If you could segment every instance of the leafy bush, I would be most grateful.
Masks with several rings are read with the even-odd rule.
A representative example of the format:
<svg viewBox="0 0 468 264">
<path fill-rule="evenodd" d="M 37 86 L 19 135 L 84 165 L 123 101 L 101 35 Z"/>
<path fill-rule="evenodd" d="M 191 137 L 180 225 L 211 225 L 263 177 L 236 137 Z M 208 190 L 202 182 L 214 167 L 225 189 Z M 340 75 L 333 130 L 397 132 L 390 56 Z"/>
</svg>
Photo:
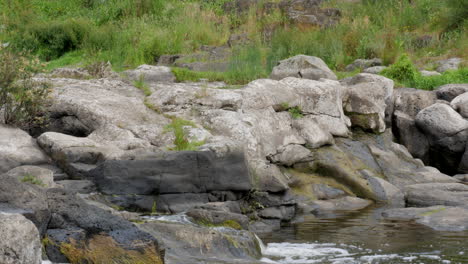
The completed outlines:
<svg viewBox="0 0 468 264">
<path fill-rule="evenodd" d="M 46 110 L 48 103 L 49 95 L 50 91 L 46 83 L 34 81 L 32 78 L 33 74 L 39 71 L 42 66 L 37 58 L 25 56 L 17 55 L 5 49 L 0 49 L 0 84 L 0 112 L 3 112 L 3 123 L 18 126 L 24 129 L 29 130 L 37 126 L 43 125 L 47 121 Z"/>
<path fill-rule="evenodd" d="M 420 75 L 419 71 L 417 69 L 413 64 L 410 59 L 406 54 L 403 54 L 397 61 L 396 63 L 390 66 L 381 72 L 381 74 L 387 77 L 397 81 L 401 83 L 410 83 L 415 81 Z"/>
</svg>

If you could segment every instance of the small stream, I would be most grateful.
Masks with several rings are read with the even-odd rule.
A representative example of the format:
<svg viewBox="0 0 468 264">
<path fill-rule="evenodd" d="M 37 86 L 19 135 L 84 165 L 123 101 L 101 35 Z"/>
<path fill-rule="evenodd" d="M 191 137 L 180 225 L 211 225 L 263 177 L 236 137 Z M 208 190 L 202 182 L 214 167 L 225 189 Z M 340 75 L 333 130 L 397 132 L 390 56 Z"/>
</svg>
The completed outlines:
<svg viewBox="0 0 468 264">
<path fill-rule="evenodd" d="M 358 212 L 344 212 L 336 214 L 313 216 L 305 216 L 302 221 L 283 228 L 279 231 L 269 235 L 261 237 L 266 246 L 264 250 L 263 262 L 286 264 L 307 264 L 311 263 L 356 264 L 361 263 L 384 264 L 416 263 L 421 264 L 444 263 L 456 264 L 461 263 L 468 263 L 468 232 L 439 232 L 423 226 L 406 222 L 387 221 L 381 218 L 381 212 L 385 209 L 376 207 L 372 207 Z"/>
</svg>

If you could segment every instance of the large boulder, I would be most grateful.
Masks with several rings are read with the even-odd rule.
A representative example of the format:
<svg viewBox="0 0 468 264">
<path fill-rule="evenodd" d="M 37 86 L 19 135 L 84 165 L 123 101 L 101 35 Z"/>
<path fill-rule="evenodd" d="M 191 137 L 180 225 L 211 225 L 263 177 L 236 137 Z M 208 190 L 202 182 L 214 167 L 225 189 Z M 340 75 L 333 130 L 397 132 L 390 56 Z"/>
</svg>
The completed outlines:
<svg viewBox="0 0 468 264">
<path fill-rule="evenodd" d="M 17 167 L 7 172 L 6 175 L 16 178 L 23 182 L 28 181 L 37 182 L 38 185 L 44 187 L 53 187 L 55 186 L 54 182 L 53 173 L 50 169 L 45 168 L 36 166 L 31 166 L 25 165 L 27 166 L 23 166 Z"/>
<path fill-rule="evenodd" d="M 0 174 L 1 174 L 21 165 L 33 165 L 46 164 L 49 162 L 49 158 L 41 151 L 36 142 L 30 135 L 20 129 L 9 127 L 4 125 L 0 125 Z"/>
<path fill-rule="evenodd" d="M 389 220 L 395 220 L 406 221 L 411 220 L 416 222 L 416 223 L 424 225 L 438 231 L 463 231 L 468 230 L 468 209 L 458 207 L 430 206 L 432 207 L 420 208 L 407 208 L 391 209 L 387 210 L 382 213 L 383 217 Z"/>
<path fill-rule="evenodd" d="M 450 206 L 458 206 L 465 207 L 468 203 L 468 186 L 460 183 L 420 183 L 422 184 L 417 184 L 406 186 L 405 190 L 407 201 L 410 206 L 414 206 L 418 207 L 439 205 Z"/>
<path fill-rule="evenodd" d="M 437 102 L 437 95 L 433 92 L 410 88 L 401 88 L 395 90 L 394 95 L 393 132 L 401 144 L 405 145 L 410 153 L 415 157 L 421 159 L 426 162 L 429 161 L 429 142 L 424 133 L 416 126 L 415 119 L 417 114 L 423 109 Z"/>
<path fill-rule="evenodd" d="M 386 108 L 392 106 L 393 86 L 394 86 L 393 81 L 384 77 L 376 75 L 364 73 L 362 73 L 350 78 L 342 80 L 341 83 L 348 87 L 348 91 L 347 96 L 344 102 L 344 111 L 351 120 L 352 126 L 359 127 L 365 130 L 381 133 L 381 132 L 385 131 L 386 126 L 385 124 Z"/>
<path fill-rule="evenodd" d="M 293 57 L 280 61 L 278 65 L 274 67 L 272 72 L 270 78 L 278 80 L 288 77 L 293 77 L 317 80 L 321 78 L 337 80 L 336 76 L 320 58 L 311 56 L 302 55 L 298 55 Z"/>
<path fill-rule="evenodd" d="M 462 117 L 467 118 L 468 118 L 468 92 L 467 92 L 458 96 L 451 101 L 451 106 L 458 112 L 459 112 Z"/>
<path fill-rule="evenodd" d="M 14 214 L 4 213 L 0 211 L 0 237 L 2 238 L 0 241 L 0 263 L 5 264 L 40 264 L 42 261 L 41 245 L 39 233 L 33 223 L 20 214 Z"/>
<path fill-rule="evenodd" d="M 219 264 L 217 263 L 249 264 L 260 264 L 261 250 L 259 242 L 253 233 L 246 231 L 242 231 L 224 227 L 216 228 L 206 228 L 206 226 L 198 226 L 190 224 L 186 224 L 162 221 L 153 221 L 144 224 L 140 224 L 139 228 L 152 235 L 159 238 L 166 248 L 165 255 L 165 263 L 177 264 L 196 263 Z"/>
<path fill-rule="evenodd" d="M 449 84 L 443 85 L 437 88 L 436 92 L 438 99 L 444 100 L 450 102 L 456 97 L 464 93 L 468 92 L 468 84 L 464 83 L 466 84 Z"/>
</svg>

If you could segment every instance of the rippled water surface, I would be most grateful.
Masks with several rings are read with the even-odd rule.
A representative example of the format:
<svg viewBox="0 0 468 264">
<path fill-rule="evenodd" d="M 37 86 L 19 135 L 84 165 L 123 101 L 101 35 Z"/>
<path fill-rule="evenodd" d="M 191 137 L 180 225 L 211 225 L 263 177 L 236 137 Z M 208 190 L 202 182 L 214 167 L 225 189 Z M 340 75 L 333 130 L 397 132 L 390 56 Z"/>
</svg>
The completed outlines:
<svg viewBox="0 0 468 264">
<path fill-rule="evenodd" d="M 262 239 L 266 246 L 264 250 L 265 262 L 286 264 L 333 263 L 339 264 L 368 263 L 394 264 L 401 263 L 421 263 L 425 264 L 440 263 L 449 263 L 453 264 L 468 263 L 468 232 L 438 232 L 423 226 L 406 222 L 384 221 L 380 216 L 383 208 L 370 208 L 359 212 L 304 217 L 304 221 L 289 226 Z"/>
</svg>

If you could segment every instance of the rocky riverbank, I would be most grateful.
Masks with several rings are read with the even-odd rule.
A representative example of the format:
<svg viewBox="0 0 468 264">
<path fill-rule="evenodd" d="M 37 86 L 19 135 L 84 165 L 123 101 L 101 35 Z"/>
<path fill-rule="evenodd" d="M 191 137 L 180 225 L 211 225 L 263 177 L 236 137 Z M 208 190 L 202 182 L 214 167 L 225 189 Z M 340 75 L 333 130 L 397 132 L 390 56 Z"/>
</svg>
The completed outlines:
<svg viewBox="0 0 468 264">
<path fill-rule="evenodd" d="M 62 69 L 35 78 L 53 84 L 53 101 L 49 125 L 34 131 L 33 135 L 12 127 L 0 126 L 0 201 L 0 237 L 8 237 L 0 242 L 0 263 L 39 263 L 43 258 L 55 263 L 95 263 L 96 259 L 110 263 L 114 258 L 136 263 L 204 263 L 260 263 L 261 254 L 259 242 L 254 234 L 273 232 L 300 215 L 343 210 L 359 210 L 375 203 L 389 206 L 382 216 L 399 221 L 411 221 L 437 230 L 458 231 L 468 230 L 468 188 L 466 182 L 468 171 L 468 84 L 447 84 L 432 92 L 407 88 L 395 89 L 393 81 L 375 74 L 363 73 L 340 81 L 320 58 L 299 55 L 283 61 L 274 69 L 269 79 L 256 80 L 243 87 L 234 87 L 219 83 L 176 83 L 169 67 L 145 65 L 120 75 L 110 72 L 100 79 L 88 79 L 86 72 L 79 69 Z M 185 212 L 183 221 L 169 222 L 158 216 Z M 134 81 L 145 81 L 147 92 L 135 87 Z"/>
</svg>

